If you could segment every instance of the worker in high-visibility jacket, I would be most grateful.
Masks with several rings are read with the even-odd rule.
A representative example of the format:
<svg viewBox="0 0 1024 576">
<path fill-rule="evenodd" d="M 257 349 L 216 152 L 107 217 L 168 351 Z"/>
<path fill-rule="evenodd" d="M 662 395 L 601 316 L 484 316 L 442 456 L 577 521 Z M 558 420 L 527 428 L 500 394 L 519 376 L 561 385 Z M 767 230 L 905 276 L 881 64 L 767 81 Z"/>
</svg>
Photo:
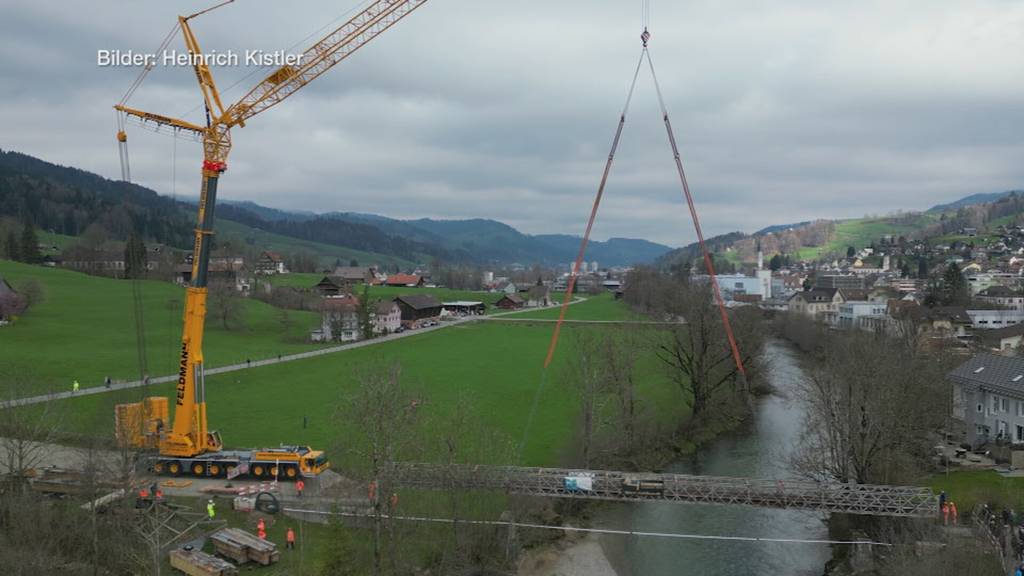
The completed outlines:
<svg viewBox="0 0 1024 576">
<path fill-rule="evenodd" d="M 216 514 L 214 500 L 210 499 L 207 504 L 207 511 L 209 520 L 214 520 Z"/>
<path fill-rule="evenodd" d="M 266 527 L 265 522 L 265 520 L 261 517 L 259 519 L 257 523 L 257 530 L 260 532 L 265 532 Z"/>
<path fill-rule="evenodd" d="M 299 479 L 295 484 L 296 491 L 297 493 L 297 497 L 301 497 L 305 486 L 303 479 Z"/>
<path fill-rule="evenodd" d="M 289 527 L 286 533 L 286 548 L 290 549 L 294 549 L 295 541 L 295 534 L 293 528 Z"/>
</svg>

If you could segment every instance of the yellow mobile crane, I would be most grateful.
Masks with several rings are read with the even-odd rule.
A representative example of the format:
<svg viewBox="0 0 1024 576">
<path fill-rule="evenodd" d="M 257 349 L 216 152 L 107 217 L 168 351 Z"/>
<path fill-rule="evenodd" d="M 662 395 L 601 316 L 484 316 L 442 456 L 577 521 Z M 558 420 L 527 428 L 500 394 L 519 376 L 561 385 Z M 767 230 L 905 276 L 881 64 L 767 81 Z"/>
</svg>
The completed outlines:
<svg viewBox="0 0 1024 576">
<path fill-rule="evenodd" d="M 290 96 L 422 5 L 427 0 L 377 0 L 299 55 L 289 59 L 255 86 L 237 102 L 225 108 L 197 40 L 189 25 L 189 20 L 233 1 L 228 0 L 207 10 L 179 18 L 178 22 L 203 96 L 207 120 L 205 126 L 174 118 L 126 107 L 127 97 L 115 106 L 121 122 L 117 137 L 122 157 L 122 169 L 127 178 L 127 139 L 123 126 L 125 118 L 156 127 L 193 133 L 203 144 L 202 182 L 193 250 L 191 283 L 187 288 L 173 425 L 168 428 L 168 400 L 164 397 L 149 397 L 138 403 L 118 405 L 115 410 L 117 436 L 122 443 L 139 448 L 157 449 L 159 454 L 153 461 L 154 472 L 176 474 L 189 473 L 199 476 L 235 476 L 246 472 L 256 477 L 295 478 L 301 475 L 315 475 L 330 466 L 323 453 L 303 446 L 286 446 L 270 449 L 224 451 L 219 432 L 208 430 L 202 345 L 206 310 L 208 265 L 213 231 L 218 179 L 224 171 L 231 146 L 231 130 Z"/>
</svg>

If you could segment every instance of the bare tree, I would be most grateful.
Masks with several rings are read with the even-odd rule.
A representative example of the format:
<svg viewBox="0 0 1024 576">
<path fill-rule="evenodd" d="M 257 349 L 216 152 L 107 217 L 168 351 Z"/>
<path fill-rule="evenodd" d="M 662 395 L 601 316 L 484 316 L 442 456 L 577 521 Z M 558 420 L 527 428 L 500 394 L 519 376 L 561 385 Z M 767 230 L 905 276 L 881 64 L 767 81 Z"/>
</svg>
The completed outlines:
<svg viewBox="0 0 1024 576">
<path fill-rule="evenodd" d="M 0 293 L 0 319 L 6 320 L 20 316 L 28 309 L 27 299 L 20 294 L 10 292 Z"/>
<path fill-rule="evenodd" d="M 45 292 L 41 283 L 33 278 L 29 278 L 19 283 L 17 287 L 17 292 L 24 298 L 27 309 L 40 304 L 45 300 Z"/>
<path fill-rule="evenodd" d="M 635 368 L 642 345 L 642 339 L 636 328 L 627 325 L 621 330 L 605 335 L 601 342 L 601 352 L 606 376 L 609 382 L 609 386 L 615 395 L 619 406 L 619 420 L 625 436 L 625 453 L 632 454 L 636 448 L 637 424 L 637 402 L 634 375 Z"/>
<path fill-rule="evenodd" d="M 392 536 L 385 519 L 391 487 L 389 480 L 389 465 L 398 459 L 399 455 L 412 450 L 418 438 L 420 404 L 424 402 L 403 387 L 400 380 L 401 364 L 395 363 L 389 366 L 376 365 L 365 368 L 358 374 L 359 389 L 342 403 L 339 413 L 341 420 L 353 433 L 345 437 L 345 450 L 355 457 L 351 471 L 362 474 L 375 485 L 375 496 L 373 500 L 374 520 L 373 562 L 375 574 L 382 574 L 385 568 L 383 549 L 386 545 L 391 551 L 391 566 L 396 562 L 394 539 L 390 538 L 385 542 L 385 536 Z"/>
<path fill-rule="evenodd" d="M 726 386 L 732 386 L 734 392 L 742 396 L 748 391 L 740 376 L 719 310 L 711 296 L 710 285 L 673 283 L 675 297 L 666 298 L 663 305 L 667 316 L 674 319 L 684 319 L 686 324 L 671 329 L 667 339 L 656 344 L 656 354 L 669 370 L 669 374 L 679 387 L 691 407 L 694 419 L 706 418 L 710 404 Z M 753 309 L 738 308 L 730 316 L 730 323 L 748 379 L 754 377 L 763 347 L 764 335 L 760 320 Z"/>
<path fill-rule="evenodd" d="M 5 474 L 8 486 L 7 490 L 19 493 L 23 491 L 32 470 L 45 464 L 52 447 L 50 443 L 55 442 L 61 432 L 60 423 L 62 419 L 58 403 L 53 401 L 47 401 L 29 406 L 0 409 L 0 474 Z M 2 379 L 8 382 L 7 398 L 10 402 L 29 395 L 29 390 L 20 377 L 8 374 Z"/>
<path fill-rule="evenodd" d="M 944 424 L 948 409 L 948 383 L 944 381 L 942 361 L 922 353 L 910 352 L 897 341 L 881 335 L 857 332 L 823 336 L 822 352 L 813 359 L 798 393 L 806 407 L 804 432 L 793 459 L 796 469 L 813 478 L 864 483 L 895 483 L 914 479 L 923 464 L 922 459 L 928 452 L 930 434 Z"/>
<path fill-rule="evenodd" d="M 440 563 L 444 573 L 459 573 L 489 568 L 502 569 L 503 554 L 491 528 L 472 526 L 460 522 L 461 518 L 488 510 L 492 503 L 491 496 L 464 490 L 457 476 L 453 473 L 449 476 L 446 494 L 452 521 L 450 536 Z M 474 410 L 472 396 L 462 392 L 454 402 L 451 412 L 434 426 L 440 431 L 435 437 L 441 441 L 442 459 L 447 465 L 466 464 L 507 464 L 514 461 L 516 447 L 512 439 L 497 431 Z"/>
<path fill-rule="evenodd" d="M 209 296 L 208 315 L 218 321 L 224 330 L 238 330 L 245 327 L 245 308 L 243 299 L 238 291 L 232 284 L 224 282 L 214 282 L 209 285 Z"/>
<path fill-rule="evenodd" d="M 573 352 L 572 359 L 566 370 L 565 381 L 570 383 L 579 401 L 581 422 L 580 436 L 581 446 L 580 463 L 585 469 L 590 466 L 593 455 L 595 433 L 600 428 L 604 405 L 608 402 L 611 385 L 603 356 L 603 343 L 600 336 L 594 331 L 583 328 L 573 331 Z"/>
</svg>

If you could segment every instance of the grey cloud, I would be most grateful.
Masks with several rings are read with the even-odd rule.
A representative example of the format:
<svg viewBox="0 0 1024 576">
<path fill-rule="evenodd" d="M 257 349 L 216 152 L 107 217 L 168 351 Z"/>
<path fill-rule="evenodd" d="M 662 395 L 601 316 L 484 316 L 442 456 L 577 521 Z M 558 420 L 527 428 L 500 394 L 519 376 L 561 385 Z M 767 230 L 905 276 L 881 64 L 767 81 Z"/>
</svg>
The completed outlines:
<svg viewBox="0 0 1024 576">
<path fill-rule="evenodd" d="M 786 0 L 771 2 L 655 2 L 652 49 L 707 235 L 819 217 L 846 217 L 925 207 L 970 193 L 1020 187 L 1024 172 L 1019 96 L 1024 90 L 1024 4 L 998 1 L 912 0 L 896 3 L 873 0 L 857 3 Z M 483 2 L 434 0 L 291 99 L 237 131 L 223 196 L 285 208 L 365 211 L 400 217 L 492 217 L 528 231 L 581 233 L 638 52 L 639 10 L 630 2 Z M 101 0 L 86 5 L 8 0 L 0 24 L 0 122 L 5 128 L 2 146 L 114 177 L 118 174 L 111 109 L 138 71 L 94 66 L 98 47 L 152 51 L 174 23 L 176 11 L 196 11 L 210 3 Z M 679 246 L 694 239 L 648 77 L 641 80 L 594 236 L 643 237 Z M 238 2 L 195 21 L 195 30 L 205 50 L 288 48 L 357 3 L 312 1 L 299 3 Z M 135 180 L 163 191 L 194 195 L 198 177 L 199 147 L 188 141 L 177 142 L 176 184 L 172 184 L 172 140 L 135 129 L 130 136 Z M 141 108 L 200 121 L 199 96 L 189 69 L 156 69 L 131 102 Z M 229 102 L 266 73 L 247 69 L 214 70 Z"/>
</svg>

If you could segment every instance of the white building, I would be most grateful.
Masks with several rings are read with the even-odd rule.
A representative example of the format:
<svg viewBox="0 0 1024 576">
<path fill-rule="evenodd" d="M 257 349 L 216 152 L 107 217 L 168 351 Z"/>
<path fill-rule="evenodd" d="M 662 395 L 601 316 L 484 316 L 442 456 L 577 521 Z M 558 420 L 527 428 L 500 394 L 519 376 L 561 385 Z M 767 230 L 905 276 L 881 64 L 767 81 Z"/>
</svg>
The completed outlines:
<svg viewBox="0 0 1024 576">
<path fill-rule="evenodd" d="M 372 320 L 375 334 L 390 334 L 395 332 L 401 325 L 401 310 L 394 300 L 378 302 L 373 311 L 373 316 Z"/>
<path fill-rule="evenodd" d="M 729 274 L 725 275 L 717 275 L 716 278 L 724 299 L 731 299 L 737 295 L 759 295 L 764 299 L 764 290 L 762 277 L 754 276 L 748 276 L 736 274 Z M 767 288 L 770 294 L 770 281 Z"/>
<path fill-rule="evenodd" d="M 864 322 L 864 318 L 874 318 L 886 316 L 887 310 L 887 306 L 886 302 L 866 301 L 847 301 L 839 304 L 838 309 L 836 327 L 846 330 L 853 329 L 873 329 L 876 323 Z"/>
<path fill-rule="evenodd" d="M 1024 311 L 996 309 L 997 310 L 968 310 L 966 311 L 971 320 L 973 329 L 989 329 L 1000 328 L 1024 322 Z"/>
<path fill-rule="evenodd" d="M 952 387 L 952 415 L 965 423 L 967 440 L 973 447 L 992 441 L 1003 441 L 1011 443 L 1024 443 L 1024 358 L 981 353 L 975 356 L 948 374 Z"/>
<path fill-rule="evenodd" d="M 969 273 L 966 277 L 970 293 L 973 296 L 993 286 L 1011 286 L 1020 280 L 1019 276 L 1013 274 L 1000 272 Z"/>
</svg>

